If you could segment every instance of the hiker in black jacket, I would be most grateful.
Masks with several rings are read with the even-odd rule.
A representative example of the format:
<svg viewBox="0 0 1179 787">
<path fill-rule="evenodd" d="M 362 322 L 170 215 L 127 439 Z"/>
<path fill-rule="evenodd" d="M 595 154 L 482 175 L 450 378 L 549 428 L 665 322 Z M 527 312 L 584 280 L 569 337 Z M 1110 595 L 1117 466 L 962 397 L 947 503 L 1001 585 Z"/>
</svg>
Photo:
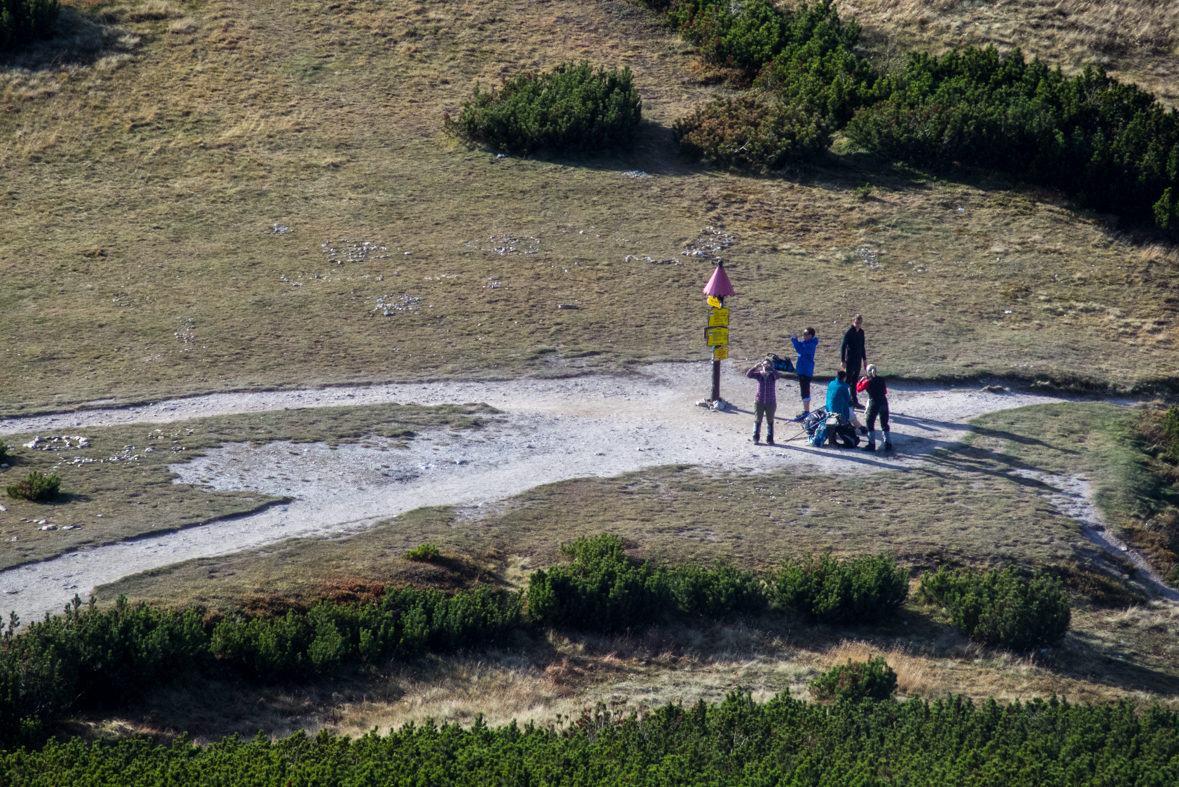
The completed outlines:
<svg viewBox="0 0 1179 787">
<path fill-rule="evenodd" d="M 853 318 L 852 323 L 844 335 L 840 351 L 842 364 L 846 372 L 846 379 L 852 394 L 852 409 L 864 410 L 858 399 L 856 388 L 860 375 L 860 371 L 867 363 L 866 355 L 865 336 L 862 326 L 863 322 L 862 315 L 857 314 Z"/>
<path fill-rule="evenodd" d="M 890 438 L 889 415 L 889 409 L 887 397 L 887 387 L 884 378 L 877 376 L 877 371 L 875 365 L 869 365 L 866 370 L 868 379 L 866 391 L 869 402 L 867 407 L 866 422 L 868 433 L 868 444 L 862 449 L 868 451 L 876 451 L 875 434 L 875 423 L 879 415 L 883 436 L 883 449 L 888 450 L 893 447 Z"/>
</svg>

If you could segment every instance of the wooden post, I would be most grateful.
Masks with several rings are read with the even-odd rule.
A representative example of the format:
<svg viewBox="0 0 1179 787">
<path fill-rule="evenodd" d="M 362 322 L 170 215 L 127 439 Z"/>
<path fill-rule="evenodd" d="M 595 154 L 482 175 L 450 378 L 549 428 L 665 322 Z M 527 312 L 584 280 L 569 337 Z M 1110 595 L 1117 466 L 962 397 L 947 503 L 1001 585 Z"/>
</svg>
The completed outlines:
<svg viewBox="0 0 1179 787">
<path fill-rule="evenodd" d="M 712 362 L 712 384 L 710 400 L 714 402 L 720 401 L 720 385 L 721 361 L 714 358 Z M 723 309 L 724 302 L 724 296 L 718 298 Z"/>
</svg>

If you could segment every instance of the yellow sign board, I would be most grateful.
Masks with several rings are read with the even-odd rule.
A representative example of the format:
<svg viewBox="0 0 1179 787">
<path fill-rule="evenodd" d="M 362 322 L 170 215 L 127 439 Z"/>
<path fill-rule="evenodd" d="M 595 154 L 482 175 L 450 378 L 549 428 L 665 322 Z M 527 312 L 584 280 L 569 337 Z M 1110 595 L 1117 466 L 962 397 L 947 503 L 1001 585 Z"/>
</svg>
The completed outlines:
<svg viewBox="0 0 1179 787">
<path fill-rule="evenodd" d="M 707 346 L 713 347 L 720 345 L 727 345 L 728 341 L 728 327 L 713 327 L 706 329 L 706 334 Z"/>
<path fill-rule="evenodd" d="M 722 308 L 714 308 L 709 311 L 708 324 L 709 327 L 727 327 L 729 324 L 729 310 Z"/>
<path fill-rule="evenodd" d="M 727 346 L 718 346 L 713 348 L 713 360 L 716 361 L 724 360 L 728 358 L 728 350 Z"/>
<path fill-rule="evenodd" d="M 720 308 L 722 305 L 720 301 L 714 296 L 709 296 L 707 300 L 708 305 L 715 308 Z"/>
</svg>

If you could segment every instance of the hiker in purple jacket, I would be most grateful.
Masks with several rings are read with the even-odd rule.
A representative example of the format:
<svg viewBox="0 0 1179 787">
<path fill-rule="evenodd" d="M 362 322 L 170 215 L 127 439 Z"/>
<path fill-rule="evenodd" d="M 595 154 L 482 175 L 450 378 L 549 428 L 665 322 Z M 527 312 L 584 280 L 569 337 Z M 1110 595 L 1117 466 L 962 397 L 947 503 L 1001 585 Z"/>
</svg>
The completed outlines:
<svg viewBox="0 0 1179 787">
<path fill-rule="evenodd" d="M 764 360 L 747 371 L 746 376 L 759 382 L 755 400 L 755 428 L 753 438 L 755 444 L 760 443 L 761 422 L 764 415 L 767 425 L 767 445 L 774 445 L 774 420 L 776 408 L 776 382 L 780 376 L 769 360 Z"/>
</svg>

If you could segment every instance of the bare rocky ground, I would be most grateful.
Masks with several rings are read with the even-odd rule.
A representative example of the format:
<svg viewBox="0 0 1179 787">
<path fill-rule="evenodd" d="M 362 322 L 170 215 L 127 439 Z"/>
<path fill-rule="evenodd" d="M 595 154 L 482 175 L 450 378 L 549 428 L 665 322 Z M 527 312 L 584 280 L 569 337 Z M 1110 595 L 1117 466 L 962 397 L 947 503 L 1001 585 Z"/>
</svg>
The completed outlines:
<svg viewBox="0 0 1179 787">
<path fill-rule="evenodd" d="M 695 405 L 709 390 L 709 364 L 658 364 L 624 375 L 486 382 L 444 382 L 211 395 L 122 408 L 116 407 L 0 421 L 0 435 L 134 423 L 165 423 L 206 416 L 288 409 L 397 402 L 429 405 L 485 401 L 504 413 L 480 431 L 422 433 L 404 449 L 379 439 L 331 448 L 321 444 L 229 444 L 193 461 L 174 465 L 178 483 L 291 497 L 292 502 L 246 516 L 162 535 L 83 550 L 0 573 L 0 611 L 14 610 L 26 621 L 60 609 L 72 596 L 128 575 L 180 561 L 261 547 L 289 537 L 337 537 L 421 506 L 455 505 L 476 510 L 541 484 L 588 476 L 609 476 L 659 465 L 686 464 L 726 471 L 759 472 L 785 468 L 832 474 L 860 473 L 919 463 L 929 452 L 963 437 L 968 420 L 988 412 L 1063 400 L 1054 396 L 1009 392 L 997 387 L 892 386 L 890 393 L 895 451 L 886 453 L 811 447 L 802 440 L 799 426 L 783 421 L 799 411 L 797 386 L 792 377 L 779 382 L 778 447 L 751 443 L 753 384 L 734 366 L 725 366 L 721 393 L 733 406 L 721 413 Z M 1096 536 L 1104 532 L 1084 479 L 1069 477 L 1059 493 L 1067 497 L 1066 513 L 1082 522 L 1104 548 L 1121 551 L 1121 545 Z M 1162 595 L 1175 596 L 1160 580 L 1156 586 Z M 823 386 L 815 390 L 816 405 L 822 402 Z"/>
</svg>

